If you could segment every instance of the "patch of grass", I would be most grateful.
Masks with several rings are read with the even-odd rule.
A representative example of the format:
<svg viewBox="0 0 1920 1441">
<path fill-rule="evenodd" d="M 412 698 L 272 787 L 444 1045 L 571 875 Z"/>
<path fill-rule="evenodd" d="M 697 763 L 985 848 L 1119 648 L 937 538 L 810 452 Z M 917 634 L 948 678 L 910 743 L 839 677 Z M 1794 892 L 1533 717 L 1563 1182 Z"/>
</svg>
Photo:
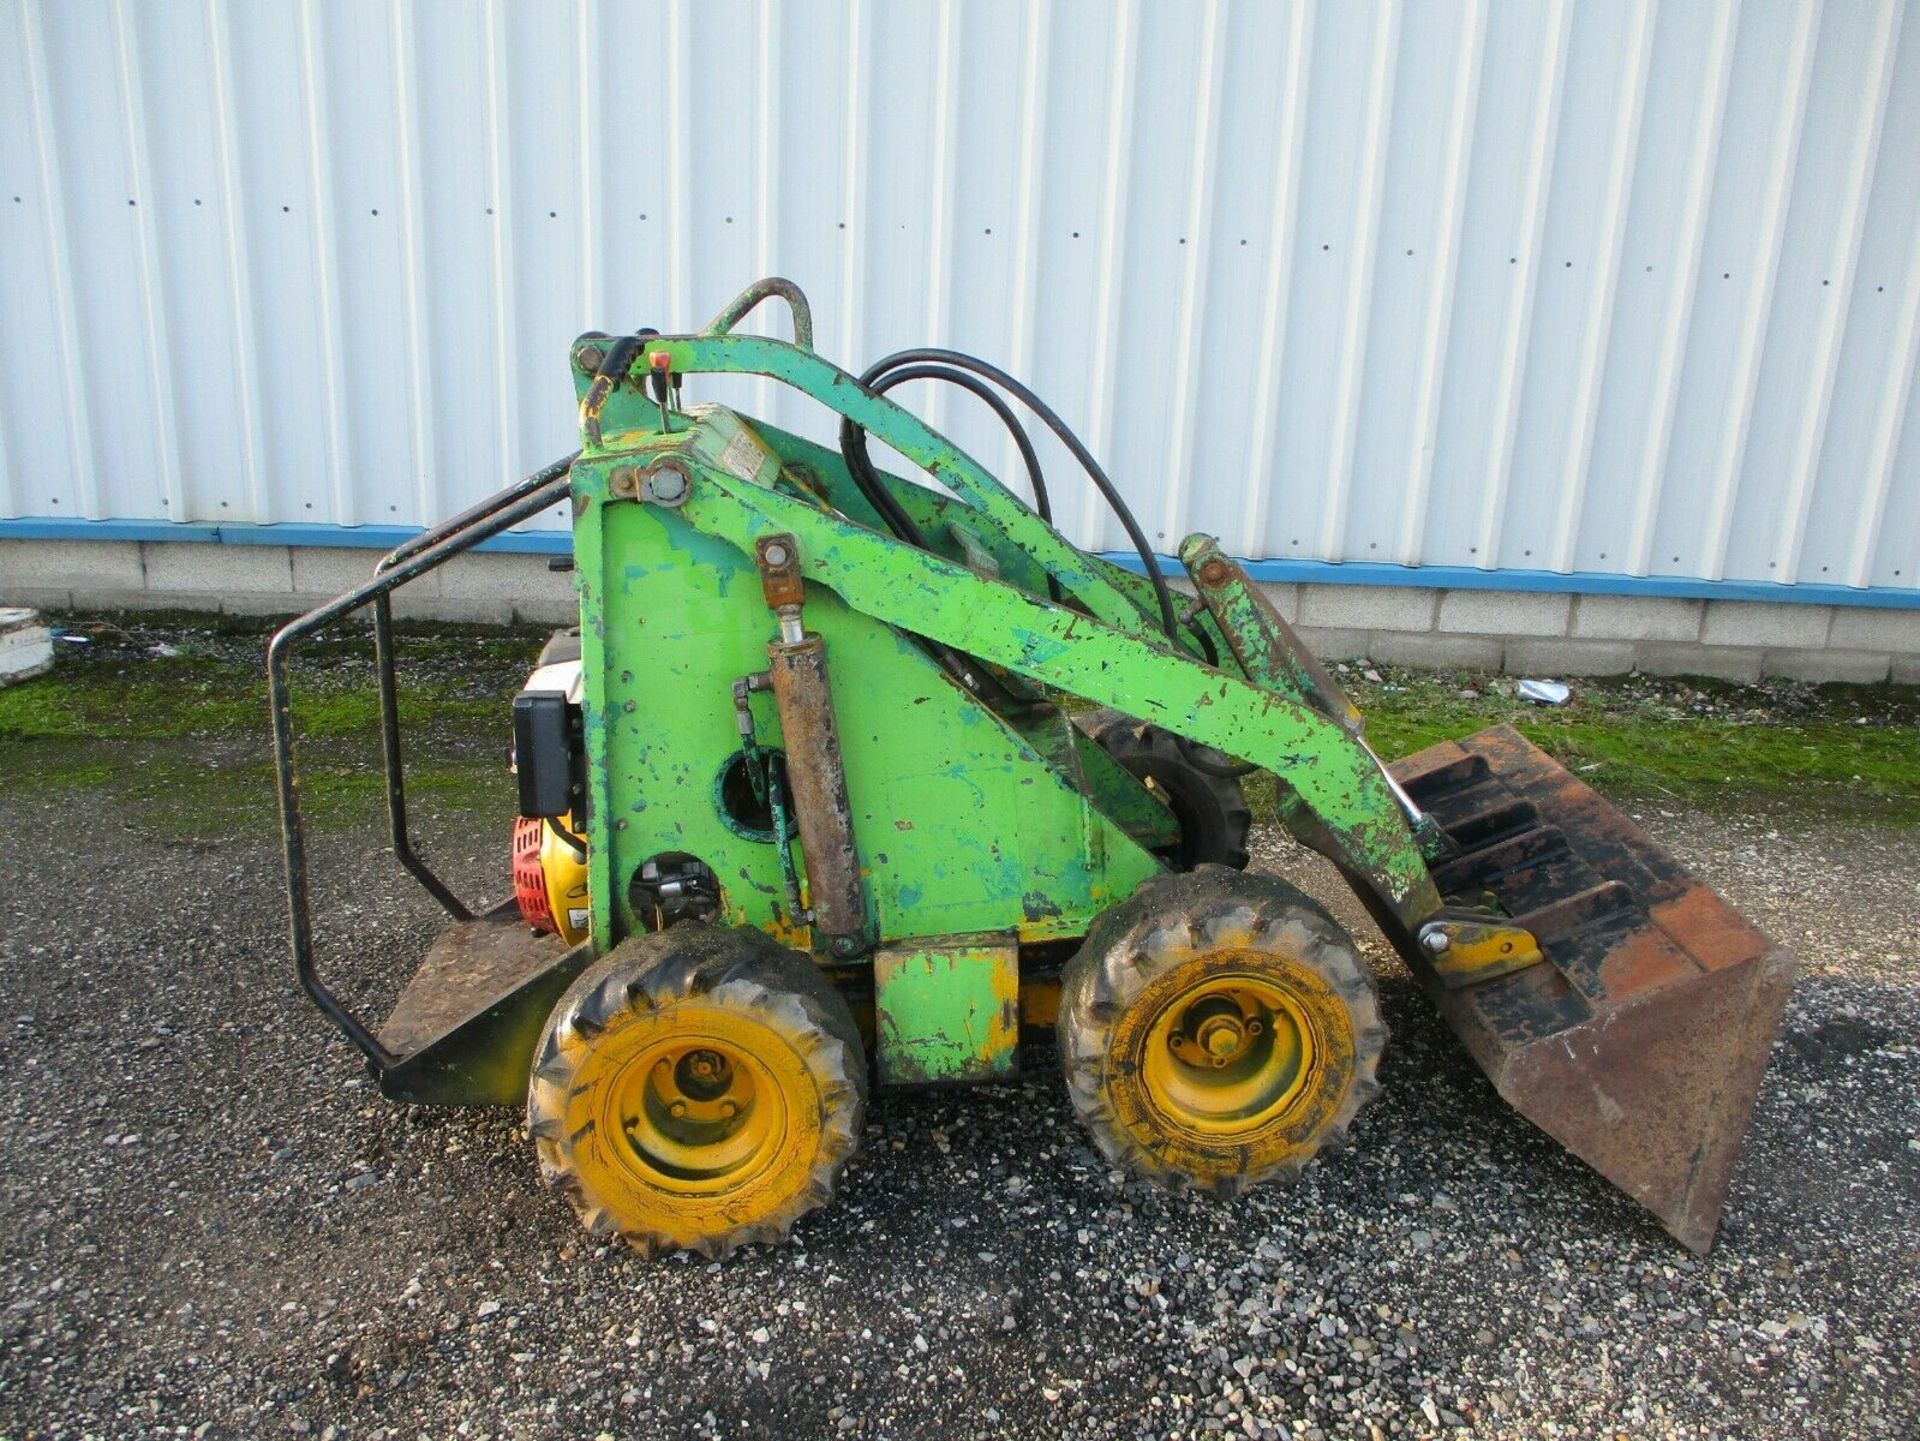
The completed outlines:
<svg viewBox="0 0 1920 1441">
<path fill-rule="evenodd" d="M 255 753 L 187 750 L 173 742 L 127 741 L 114 746 L 111 761 L 103 760 L 100 741 L 42 736 L 0 750 L 0 788 L 52 802 L 80 791 L 107 792 L 130 823 L 173 841 L 215 841 L 238 835 L 271 834 L 279 822 L 272 764 Z M 512 780 L 497 757 L 413 759 L 406 768 L 410 809 L 426 831 L 451 817 L 473 816 L 505 825 L 513 810 Z M 374 757 L 343 758 L 336 750 L 322 750 L 302 764 L 302 812 L 311 829 L 326 833 L 384 824 L 385 782 Z"/>
<path fill-rule="evenodd" d="M 175 739 L 215 735 L 267 734 L 270 724 L 262 669 L 184 653 L 177 656 L 64 665 L 49 677 L 0 691 L 0 738 Z M 379 710 L 369 668 L 333 666 L 294 682 L 294 714 L 299 735 L 324 739 L 377 732 Z M 399 708 L 401 723 L 408 728 L 489 723 L 504 727 L 511 687 L 498 694 L 476 694 L 472 683 L 431 675 L 402 684 Z"/>
<path fill-rule="evenodd" d="M 1354 687 L 1367 718 L 1369 740 L 1383 756 L 1396 757 L 1497 724 L 1509 724 L 1600 790 L 1623 796 L 1664 796 L 1707 808 L 1737 803 L 1742 795 L 1762 795 L 1826 809 L 1857 809 L 1867 816 L 1893 821 L 1920 820 L 1920 720 L 1911 714 L 1912 698 L 1887 688 L 1831 688 L 1781 704 L 1764 693 L 1709 683 L 1577 682 L 1572 700 L 1562 707 L 1543 707 L 1514 697 L 1510 682 L 1473 683 L 1473 678 L 1399 674 Z"/>
<path fill-rule="evenodd" d="M 497 760 L 484 761 L 443 761 L 409 765 L 406 770 L 406 787 L 410 811 L 424 801 L 444 809 L 466 810 L 494 802 L 511 806 L 514 794 L 509 773 Z M 382 773 L 362 767 L 336 764 L 305 767 L 301 771 L 303 808 L 319 816 L 385 806 L 385 782 Z M 261 786 L 272 787 L 270 769 L 260 775 Z"/>
<path fill-rule="evenodd" d="M 1383 757 L 1396 757 L 1497 724 L 1511 724 L 1598 789 L 1618 797 L 1664 797 L 1700 807 L 1738 806 L 1747 796 L 1892 823 L 1920 821 L 1920 688 L 1771 684 L 1755 687 L 1637 677 L 1576 682 L 1570 704 L 1545 708 L 1518 699 L 1509 678 L 1354 667 L 1341 677 L 1368 716 L 1368 738 Z M 272 811 L 269 727 L 262 660 L 268 625 L 250 620 L 84 623 L 95 644 L 63 652 L 54 674 L 0 691 L 0 784 L 41 787 L 118 785 L 163 811 L 162 794 L 200 829 L 209 817 Z M 544 629 L 408 624 L 401 629 L 401 717 L 407 741 L 409 792 L 463 806 L 500 774 L 510 703 L 545 636 Z M 304 773 L 317 817 L 334 801 L 362 810 L 378 806 L 377 707 L 367 633 L 346 629 L 314 640 L 300 656 L 293 689 Z M 1270 815 L 1270 782 L 1258 777 L 1249 787 L 1257 811 Z"/>
<path fill-rule="evenodd" d="M 77 790 L 108 791 L 132 823 L 170 839 L 194 842 L 272 830 L 278 820 L 260 627 L 128 624 L 92 624 L 87 647 L 63 648 L 53 674 L 0 691 L 0 788 L 49 799 Z M 511 815 L 513 790 L 503 762 L 511 697 L 523 680 L 544 633 L 408 627 L 401 634 L 400 714 L 406 745 L 408 793 L 424 823 L 435 815 Z M 318 829 L 379 825 L 385 795 L 378 750 L 378 702 L 366 634 L 323 637 L 298 659 L 293 686 L 305 814 Z"/>
<path fill-rule="evenodd" d="M 232 666 L 184 657 L 163 663 L 139 662 L 116 665 L 63 666 L 41 680 L 0 691 L 0 738 L 169 738 L 237 729 L 248 723 L 265 723 L 264 684 Z"/>
</svg>

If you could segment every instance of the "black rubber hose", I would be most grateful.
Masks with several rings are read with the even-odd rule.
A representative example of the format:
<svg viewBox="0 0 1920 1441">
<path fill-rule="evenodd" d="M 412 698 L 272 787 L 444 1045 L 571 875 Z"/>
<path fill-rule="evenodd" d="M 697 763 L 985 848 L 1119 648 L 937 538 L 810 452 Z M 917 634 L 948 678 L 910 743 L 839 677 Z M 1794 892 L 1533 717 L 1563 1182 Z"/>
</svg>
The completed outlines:
<svg viewBox="0 0 1920 1441">
<path fill-rule="evenodd" d="M 553 833 L 558 838 L 576 853 L 583 860 L 587 857 L 588 851 L 587 842 L 567 829 L 558 817 L 545 817 L 546 823 Z"/>
<path fill-rule="evenodd" d="M 920 549 L 929 548 L 917 524 L 880 480 L 874 470 L 864 442 L 865 432 L 850 419 L 842 418 L 839 438 L 841 454 L 851 479 L 888 528 L 899 539 Z"/>
<path fill-rule="evenodd" d="M 1187 627 L 1190 633 L 1198 643 L 1210 666 L 1219 667 L 1219 655 L 1211 637 L 1204 628 L 1194 621 L 1189 621 Z"/>
<path fill-rule="evenodd" d="M 914 364 L 890 370 L 869 387 L 876 393 L 883 393 L 910 381 L 924 379 L 939 380 L 962 388 L 980 399 L 990 407 L 1011 435 L 1020 454 L 1034 498 L 1034 509 L 1041 518 L 1052 523 L 1052 510 L 1041 465 L 1029 435 L 1009 404 L 986 383 L 965 371 L 942 365 Z M 856 442 L 864 452 L 866 440 L 864 431 L 856 430 Z"/>
<path fill-rule="evenodd" d="M 1000 368 L 964 352 L 929 347 L 899 351 L 871 365 L 859 380 L 870 389 L 885 372 L 920 363 L 945 364 L 969 370 L 994 382 L 1028 407 L 1057 436 L 1088 475 L 1126 531 L 1140 557 L 1159 604 L 1163 627 L 1169 639 L 1184 650 L 1172 596 L 1151 546 L 1123 497 L 1081 440 L 1035 392 Z"/>
<path fill-rule="evenodd" d="M 840 434 L 841 455 L 851 478 L 887 527 L 900 540 L 924 551 L 930 548 L 919 526 L 878 476 L 872 465 L 866 442 L 866 432 L 849 419 L 842 419 Z M 990 674 L 980 671 L 962 654 L 942 644 L 924 641 L 930 652 L 947 672 L 977 695 L 990 687 L 1004 694 Z"/>
<path fill-rule="evenodd" d="M 891 370 L 871 387 L 875 393 L 883 393 L 912 380 L 933 379 L 960 387 L 985 402 L 1001 421 L 1015 443 L 1027 473 L 1037 515 L 1052 524 L 1052 509 L 1043 470 L 1029 435 L 1006 399 L 982 380 L 964 371 L 940 365 L 909 365 Z M 855 427 L 843 430 L 843 458 L 851 470 L 857 463 L 869 474 L 873 475 L 865 430 Z M 1062 596 L 1057 578 L 1048 574 L 1047 586 L 1050 599 L 1058 603 Z"/>
</svg>

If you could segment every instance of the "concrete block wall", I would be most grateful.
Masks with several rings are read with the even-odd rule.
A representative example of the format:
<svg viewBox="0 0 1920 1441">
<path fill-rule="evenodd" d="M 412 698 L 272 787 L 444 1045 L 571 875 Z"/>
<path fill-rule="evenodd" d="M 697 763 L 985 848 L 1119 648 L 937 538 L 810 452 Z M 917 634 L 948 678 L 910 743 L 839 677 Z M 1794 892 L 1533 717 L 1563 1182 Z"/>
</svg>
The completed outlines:
<svg viewBox="0 0 1920 1441">
<path fill-rule="evenodd" d="M 1695 675 L 1748 683 L 1767 677 L 1825 681 L 1920 683 L 1920 611 L 1805 604 L 1533 592 L 1473 591 L 1309 585 L 1274 587 L 1277 603 L 1291 608 L 1304 641 L 1322 654 L 1339 659 L 1360 658 L 1431 668 L 1497 669 L 1537 677 L 1600 676 L 1633 673 Z"/>
<path fill-rule="evenodd" d="M 1547 677 L 1648 673 L 1698 675 L 1749 683 L 1768 676 L 1807 680 L 1920 684 L 1920 610 L 1606 595 L 1285 583 L 1265 586 L 1277 607 L 1320 655 L 1429 668 L 1488 670 Z M 368 576 L 379 553 L 368 549 L 227 545 L 185 542 L 68 542 L 0 540 L 0 602 L 66 610 L 185 609 L 253 615 L 294 615 L 332 598 Z M 410 618 L 487 622 L 564 623 L 575 614 L 571 577 L 550 571 L 542 554 L 470 553 L 397 592 L 395 613 Z"/>
<path fill-rule="evenodd" d="M 19 604 L 62 610 L 176 609 L 246 615 L 298 615 L 369 579 L 382 552 L 374 549 L 230 545 L 189 542 L 65 542 L 0 540 L 0 594 Z M 471 552 L 397 590 L 394 601 L 395 614 L 405 618 L 505 624 L 518 621 L 563 624 L 578 614 L 571 576 L 549 570 L 546 555 Z"/>
</svg>

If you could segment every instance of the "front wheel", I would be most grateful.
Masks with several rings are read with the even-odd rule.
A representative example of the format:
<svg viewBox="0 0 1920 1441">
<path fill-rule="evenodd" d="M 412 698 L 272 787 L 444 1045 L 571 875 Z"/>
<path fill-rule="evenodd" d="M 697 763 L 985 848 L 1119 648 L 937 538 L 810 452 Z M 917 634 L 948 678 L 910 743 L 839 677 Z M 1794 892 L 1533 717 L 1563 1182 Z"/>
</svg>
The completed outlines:
<svg viewBox="0 0 1920 1441">
<path fill-rule="evenodd" d="M 1130 1173 L 1170 1189 L 1192 1186 L 1223 1196 L 1296 1173 L 1320 1151 L 1339 1143 L 1360 1107 L 1378 1090 L 1375 1072 L 1385 1037 L 1371 980 L 1350 939 L 1319 905 L 1282 880 L 1209 866 L 1194 873 L 1155 878 L 1099 920 L 1063 973 L 1057 1036 L 1068 1092 L 1079 1118 L 1105 1157 Z"/>
<path fill-rule="evenodd" d="M 544 1178 L 567 1194 L 583 1223 L 597 1236 L 619 1235 L 644 1255 L 688 1249 L 717 1259 L 746 1241 L 781 1242 L 799 1217 L 827 1202 L 861 1132 L 867 1085 L 865 1054 L 847 1004 L 810 959 L 755 931 L 684 925 L 624 942 L 584 972 L 556 1005 L 536 1050 L 528 1101 L 529 1123 Z"/>
</svg>

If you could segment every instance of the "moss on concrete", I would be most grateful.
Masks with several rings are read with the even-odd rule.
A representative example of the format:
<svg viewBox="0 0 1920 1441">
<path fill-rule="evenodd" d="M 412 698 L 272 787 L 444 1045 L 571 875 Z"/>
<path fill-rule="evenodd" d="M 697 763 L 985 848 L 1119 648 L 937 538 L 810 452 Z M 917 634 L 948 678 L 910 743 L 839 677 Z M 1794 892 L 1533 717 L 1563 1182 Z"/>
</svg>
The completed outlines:
<svg viewBox="0 0 1920 1441">
<path fill-rule="evenodd" d="M 1765 802 L 1894 823 L 1920 821 L 1920 692 L 1911 687 L 1763 686 L 1634 678 L 1578 682 L 1567 706 L 1546 708 L 1518 699 L 1511 679 L 1356 667 L 1343 677 L 1368 717 L 1368 739 L 1389 758 L 1499 723 L 1512 724 L 1603 792 L 1622 797 L 1665 797 L 1708 808 Z M 69 788 L 115 787 L 135 819 L 173 834 L 215 836 L 274 821 L 271 751 L 262 662 L 267 626 L 229 619 L 161 624 L 143 616 L 137 623 L 83 623 L 89 644 L 64 647 L 53 674 L 0 691 L 0 784 L 52 795 Z M 409 624 L 401 630 L 402 715 L 407 742 L 409 792 L 421 811 L 491 813 L 504 826 L 512 798 L 503 760 L 509 703 L 546 634 L 544 629 Z M 345 631 L 309 646 L 296 672 L 295 703 L 309 811 L 318 826 L 377 821 L 382 801 L 370 645 L 365 632 Z M 1270 817 L 1270 782 L 1253 785 L 1257 808 Z"/>
<path fill-rule="evenodd" d="M 53 674 L 0 691 L 0 786 L 52 800 L 72 789 L 110 789 L 132 823 L 177 840 L 211 840 L 243 831 L 272 830 L 277 817 L 263 663 L 266 629 L 258 625 L 224 623 L 156 626 L 144 616 L 137 625 L 88 624 L 85 643 L 63 646 Z M 472 814 L 506 826 L 512 807 L 511 781 L 504 764 L 510 698 L 522 682 L 545 631 L 409 625 L 401 632 L 401 700 L 409 796 L 421 821 Z M 312 825 L 326 829 L 378 823 L 384 809 L 384 784 L 379 770 L 378 712 L 367 636 L 349 632 L 317 643 L 299 659 L 294 689 L 306 812 Z"/>
</svg>

